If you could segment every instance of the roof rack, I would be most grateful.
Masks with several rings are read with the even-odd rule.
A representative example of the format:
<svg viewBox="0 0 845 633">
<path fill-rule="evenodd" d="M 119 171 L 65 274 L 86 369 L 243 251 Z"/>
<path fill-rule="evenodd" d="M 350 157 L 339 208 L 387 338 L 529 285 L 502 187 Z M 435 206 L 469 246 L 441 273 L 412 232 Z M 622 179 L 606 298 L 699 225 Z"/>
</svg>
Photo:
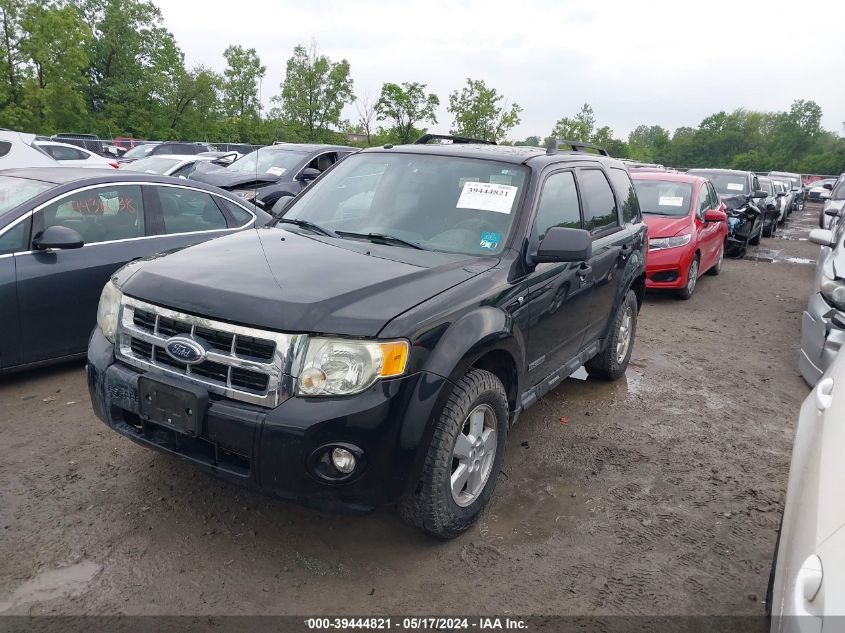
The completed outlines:
<svg viewBox="0 0 845 633">
<path fill-rule="evenodd" d="M 584 152 L 588 149 L 595 150 L 596 153 L 602 156 L 609 156 L 607 150 L 594 144 L 584 142 L 576 141 L 552 139 L 548 144 L 546 154 L 551 155 L 557 154 L 562 147 L 565 151 L 580 152 Z"/>
<path fill-rule="evenodd" d="M 492 141 L 451 135 L 429 134 L 424 134 L 413 143 L 416 144 L 426 144 L 432 140 L 448 140 L 455 144 L 483 144 L 496 145 L 496 141 Z"/>
</svg>

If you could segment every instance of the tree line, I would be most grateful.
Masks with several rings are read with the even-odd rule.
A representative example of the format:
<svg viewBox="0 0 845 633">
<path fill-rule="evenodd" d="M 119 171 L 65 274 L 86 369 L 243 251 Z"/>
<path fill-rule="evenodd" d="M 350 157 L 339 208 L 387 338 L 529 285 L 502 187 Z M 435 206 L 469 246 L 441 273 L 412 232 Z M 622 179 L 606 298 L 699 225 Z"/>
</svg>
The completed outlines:
<svg viewBox="0 0 845 633">
<path fill-rule="evenodd" d="M 148 0 L 0 0 L 0 126 L 44 134 L 60 132 L 90 132 L 102 137 L 127 136 L 142 138 L 267 143 L 274 141 L 348 143 L 347 134 L 355 134 L 360 146 L 411 142 L 437 121 L 440 98 L 423 82 L 384 83 L 378 95 L 356 94 L 348 60 L 334 61 L 320 52 L 315 41 L 296 46 L 286 64 L 281 83 L 272 87 L 271 107 L 264 110 L 261 94 L 268 71 L 255 49 L 233 44 L 222 51 L 226 66 L 222 74 L 202 65 L 186 68 L 184 54 L 164 24 L 160 10 Z M 821 128 L 821 108 L 813 101 L 795 101 L 788 112 L 758 112 L 743 109 L 711 115 L 696 128 L 682 127 L 672 132 L 657 125 L 640 125 L 624 139 L 617 138 L 608 126 L 598 126 L 592 108 L 586 103 L 576 115 L 560 117 L 546 137 L 532 136 L 517 142 L 507 136 L 520 122 L 521 107 L 483 80 L 468 78 L 463 86 L 449 94 L 445 107 L 451 118 L 450 133 L 511 144 L 539 145 L 553 138 L 587 141 L 606 147 L 613 156 L 686 167 L 715 166 L 760 170 L 783 169 L 814 173 L 845 172 L 845 139 Z M 342 116 L 351 104 L 356 114 L 351 120 Z"/>
</svg>

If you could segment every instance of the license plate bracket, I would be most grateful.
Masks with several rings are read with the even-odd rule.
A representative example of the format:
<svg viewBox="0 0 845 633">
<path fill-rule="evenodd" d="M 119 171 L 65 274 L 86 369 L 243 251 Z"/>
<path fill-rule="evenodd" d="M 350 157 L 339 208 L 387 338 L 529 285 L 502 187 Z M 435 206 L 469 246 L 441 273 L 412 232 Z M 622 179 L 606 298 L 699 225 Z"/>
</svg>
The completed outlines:
<svg viewBox="0 0 845 633">
<path fill-rule="evenodd" d="M 208 391 L 202 388 L 167 376 L 145 374 L 140 377 L 138 383 L 139 415 L 144 420 L 170 428 L 180 433 L 195 437 L 202 433 L 202 425 L 209 402 Z"/>
</svg>

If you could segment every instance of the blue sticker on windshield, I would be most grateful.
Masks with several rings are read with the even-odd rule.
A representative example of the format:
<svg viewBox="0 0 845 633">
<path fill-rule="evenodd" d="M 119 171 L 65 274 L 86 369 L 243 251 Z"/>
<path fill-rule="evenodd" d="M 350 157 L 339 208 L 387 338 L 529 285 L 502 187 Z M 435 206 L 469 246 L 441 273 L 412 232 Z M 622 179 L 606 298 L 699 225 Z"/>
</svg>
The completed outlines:
<svg viewBox="0 0 845 633">
<path fill-rule="evenodd" d="M 501 239 L 500 234 L 496 232 L 492 232 L 482 231 L 481 236 L 480 247 L 485 249 L 492 250 L 496 250 Z"/>
</svg>

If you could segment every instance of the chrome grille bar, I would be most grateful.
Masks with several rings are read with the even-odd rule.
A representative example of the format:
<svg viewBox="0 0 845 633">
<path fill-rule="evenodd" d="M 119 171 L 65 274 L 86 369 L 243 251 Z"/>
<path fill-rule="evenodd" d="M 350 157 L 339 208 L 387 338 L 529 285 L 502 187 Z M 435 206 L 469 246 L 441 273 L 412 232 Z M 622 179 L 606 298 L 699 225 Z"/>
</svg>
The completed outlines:
<svg viewBox="0 0 845 633">
<path fill-rule="evenodd" d="M 183 378 L 189 382 L 203 386 L 213 393 L 236 400 L 267 407 L 275 407 L 290 396 L 307 339 L 306 335 L 281 333 L 247 327 L 179 312 L 123 295 L 115 355 L 123 362 L 134 367 Z M 162 318 L 167 321 L 167 329 L 171 331 L 176 323 L 180 329 L 175 335 L 191 338 L 206 349 L 205 360 L 196 366 L 175 361 L 171 364 L 156 360 L 157 354 L 166 354 L 165 347 L 170 336 L 161 332 Z M 274 349 L 267 360 L 243 357 L 237 353 L 239 337 L 247 337 L 255 343 Z M 232 336 L 228 350 L 210 346 L 197 332 L 200 327 L 219 343 L 221 338 Z M 135 323 L 136 310 L 156 316 L 152 331 Z M 151 345 L 150 355 L 135 352 L 132 348 L 133 339 Z M 258 391 L 250 381 L 264 382 L 266 376 L 266 388 Z M 244 385 L 237 384 L 232 380 L 235 369 L 239 372 L 239 378 Z M 225 381 L 222 369 L 215 366 L 225 366 Z M 215 373 L 214 378 L 201 373 Z M 251 352 L 256 349 L 254 345 L 246 350 Z M 244 378 L 246 372 L 252 378 Z"/>
</svg>

